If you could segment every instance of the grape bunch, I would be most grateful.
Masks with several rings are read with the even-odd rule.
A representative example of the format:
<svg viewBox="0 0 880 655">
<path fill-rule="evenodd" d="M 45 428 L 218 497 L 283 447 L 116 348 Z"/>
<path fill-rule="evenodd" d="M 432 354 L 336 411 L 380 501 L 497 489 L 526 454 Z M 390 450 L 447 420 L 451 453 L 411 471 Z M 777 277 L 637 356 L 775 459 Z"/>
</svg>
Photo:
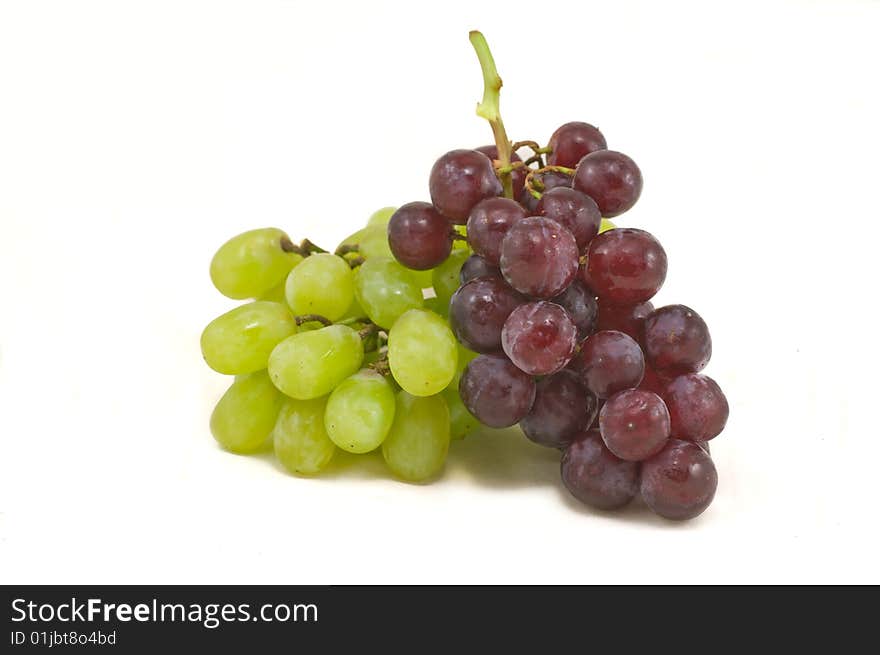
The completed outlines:
<svg viewBox="0 0 880 655">
<path fill-rule="evenodd" d="M 236 236 L 219 249 L 211 262 L 211 278 L 216 288 L 229 298 L 250 300 L 210 322 L 201 336 L 202 357 L 218 373 L 237 376 L 217 405 L 210 420 L 211 433 L 224 448 L 237 453 L 257 452 L 270 442 L 280 463 L 294 474 L 313 475 L 326 468 L 338 448 L 358 455 L 380 448 L 390 471 L 407 481 L 426 481 L 443 468 L 451 438 L 461 438 L 477 424 L 464 408 L 451 385 L 469 358 L 442 316 L 425 307 L 425 291 L 432 289 L 441 271 L 422 273 L 406 268 L 392 257 L 384 227 L 395 208 L 385 208 L 372 215 L 367 226 L 342 242 L 334 253 L 327 252 L 307 240 L 296 245 L 278 228 L 257 229 Z"/>
<path fill-rule="evenodd" d="M 223 245 L 212 260 L 211 277 L 217 289 L 230 298 L 251 300 L 209 323 L 202 336 L 202 352 L 211 369 L 237 377 L 212 414 L 210 429 L 221 445 L 234 452 L 253 452 L 271 441 L 279 461 L 293 473 L 311 475 L 326 467 L 337 448 L 358 454 L 380 449 L 391 472 L 406 481 L 425 481 L 441 473 L 451 440 L 463 438 L 480 426 L 503 428 L 518 425 L 531 442 L 561 451 L 561 481 L 577 500 L 603 510 L 620 508 L 638 496 L 661 517 L 679 520 L 699 516 L 713 500 L 718 480 L 707 442 L 722 432 L 728 417 L 728 402 L 716 382 L 701 372 L 710 359 L 713 344 L 705 321 L 684 304 L 654 307 L 651 301 L 666 279 L 668 263 L 664 248 L 651 233 L 610 222 L 634 206 L 642 192 L 642 172 L 629 156 L 609 149 L 601 131 L 586 122 L 570 122 L 558 128 L 546 143 L 508 140 L 498 107 L 501 82 L 484 38 L 475 31 L 470 36 L 483 70 L 485 91 L 477 113 L 491 124 L 496 144 L 449 151 L 436 160 L 428 176 L 429 201 L 415 201 L 376 212 L 365 226 L 329 253 L 307 240 L 295 245 L 282 230 L 268 228 L 246 232 Z"/>
</svg>

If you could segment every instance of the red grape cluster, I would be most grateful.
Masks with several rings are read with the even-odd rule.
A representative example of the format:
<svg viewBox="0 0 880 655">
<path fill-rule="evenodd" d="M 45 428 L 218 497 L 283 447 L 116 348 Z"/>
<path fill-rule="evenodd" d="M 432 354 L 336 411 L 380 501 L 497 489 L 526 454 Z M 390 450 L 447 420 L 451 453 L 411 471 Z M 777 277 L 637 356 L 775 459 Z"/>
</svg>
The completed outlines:
<svg viewBox="0 0 880 655">
<path fill-rule="evenodd" d="M 589 123 L 573 122 L 558 128 L 540 154 L 547 154 L 547 165 L 535 170 L 514 154 L 506 171 L 495 146 L 455 150 L 442 155 L 432 167 L 429 181 L 431 202 L 413 202 L 399 208 L 388 224 L 389 245 L 396 259 L 412 269 L 429 270 L 446 261 L 459 234 L 454 225 L 465 225 L 467 242 L 473 253 L 460 267 L 460 285 L 448 304 L 449 323 L 460 344 L 478 354 L 460 376 L 459 394 L 467 410 L 485 426 L 499 428 L 519 424 L 528 438 L 541 445 L 562 450 L 561 479 L 572 495 L 587 504 L 604 510 L 623 506 L 640 493 L 646 504 L 659 515 L 673 520 L 697 517 L 712 502 L 718 478 L 706 443 L 723 431 L 729 406 L 717 383 L 700 373 L 711 357 L 711 339 L 705 322 L 695 311 L 681 304 L 654 308 L 650 300 L 662 286 L 667 272 L 667 255 L 656 238 L 644 230 L 629 228 L 600 229 L 602 220 L 628 211 L 638 199 L 643 185 L 640 170 L 627 155 L 607 149 L 605 137 Z M 505 174 L 512 193 L 503 198 Z"/>
</svg>

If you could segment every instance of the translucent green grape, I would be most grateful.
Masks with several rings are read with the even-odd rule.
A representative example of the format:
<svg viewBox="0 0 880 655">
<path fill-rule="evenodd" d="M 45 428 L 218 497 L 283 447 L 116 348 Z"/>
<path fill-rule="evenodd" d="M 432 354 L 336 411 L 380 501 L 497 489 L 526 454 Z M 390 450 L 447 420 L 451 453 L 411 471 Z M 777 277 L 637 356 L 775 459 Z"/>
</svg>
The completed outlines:
<svg viewBox="0 0 880 655">
<path fill-rule="evenodd" d="M 318 314 L 334 321 L 342 317 L 348 309 L 354 297 L 354 285 L 352 272 L 347 262 L 341 257 L 328 253 L 310 255 L 291 271 L 287 278 L 285 290 L 288 305 L 295 315 Z"/>
<path fill-rule="evenodd" d="M 395 417 L 390 431 L 382 445 L 382 453 L 387 465 L 394 474 L 405 480 L 416 482 L 424 481 L 438 474 L 443 468 L 447 454 L 450 440 L 449 412 L 442 396 L 416 397 L 402 391 L 397 394 Z"/>
<path fill-rule="evenodd" d="M 368 221 L 368 226 L 380 226 L 384 228 L 386 227 L 391 217 L 397 209 L 396 207 L 385 207 L 378 210 L 371 215 Z"/>
<path fill-rule="evenodd" d="M 451 253 L 447 260 L 434 269 L 432 273 L 432 285 L 438 299 L 438 303 L 448 308 L 451 297 L 460 286 L 460 272 L 463 264 L 470 255 L 469 250 L 459 249 L 454 249 Z M 448 314 L 448 309 L 443 313 Z"/>
<path fill-rule="evenodd" d="M 369 225 L 355 232 L 340 242 L 339 246 L 345 246 L 358 245 L 362 239 L 364 235 L 369 233 L 373 230 L 373 226 Z"/>
<path fill-rule="evenodd" d="M 423 307 L 423 294 L 411 271 L 389 257 L 378 257 L 367 259 L 357 270 L 355 277 L 355 296 L 371 321 L 386 329 L 390 328 L 399 317 L 408 310 Z"/>
<path fill-rule="evenodd" d="M 326 397 L 307 400 L 288 400 L 282 406 L 273 431 L 274 450 L 278 459 L 286 469 L 297 475 L 314 475 L 324 469 L 330 462 L 337 448 L 329 437 L 324 426 L 324 415 L 327 401 Z"/>
<path fill-rule="evenodd" d="M 459 343 L 458 346 L 458 357 L 457 372 L 459 373 L 463 372 L 469 362 L 476 358 L 479 354 L 466 348 Z"/>
<path fill-rule="evenodd" d="M 600 234 L 609 230 L 617 228 L 617 225 L 610 220 L 602 217 L 599 232 Z"/>
<path fill-rule="evenodd" d="M 458 389 L 460 380 L 462 374 L 460 370 L 456 374 L 451 383 L 443 390 L 442 395 L 447 405 L 450 416 L 450 435 L 452 439 L 462 439 L 479 426 L 479 422 L 467 409 L 460 397 Z"/>
<path fill-rule="evenodd" d="M 453 243 L 453 250 L 466 250 L 470 255 L 471 251 L 466 238 L 464 239 L 456 239 Z M 467 230 L 465 225 L 454 224 L 454 230 L 463 237 L 467 237 Z"/>
<path fill-rule="evenodd" d="M 276 302 L 281 304 L 287 306 L 285 291 L 286 283 L 286 279 L 287 278 L 268 291 L 261 295 L 258 299 L 272 302 Z"/>
<path fill-rule="evenodd" d="M 415 396 L 430 396 L 441 392 L 451 381 L 457 371 L 458 349 L 457 341 L 445 320 L 439 315 L 427 310 L 413 309 L 400 316 L 388 333 L 388 359 L 392 374 L 403 389 Z"/>
<path fill-rule="evenodd" d="M 385 226 L 377 225 L 372 225 L 363 230 L 358 244 L 360 254 L 367 259 L 377 257 L 393 257 L 390 247 L 387 240 L 387 232 Z"/>
<path fill-rule="evenodd" d="M 381 374 L 369 369 L 363 369 L 342 382 L 330 395 L 325 409 L 324 422 L 329 438 L 339 447 L 352 453 L 365 453 L 375 449 L 384 441 L 392 425 L 395 411 L 395 393 L 391 385 Z"/>
<path fill-rule="evenodd" d="M 239 376 L 218 402 L 210 418 L 210 429 L 215 439 L 227 450 L 238 453 L 247 453 L 255 451 L 265 444 L 273 429 L 284 399 L 271 382 L 265 370 L 245 375 Z"/>
<path fill-rule="evenodd" d="M 306 400 L 320 397 L 329 393 L 343 380 L 359 370 L 364 356 L 361 338 L 356 331 L 346 325 L 332 325 L 317 330 L 295 334 L 280 342 L 271 353 L 268 360 L 269 375 L 275 386 L 285 394 L 295 399 Z"/>
<path fill-rule="evenodd" d="M 287 250 L 292 244 L 289 238 L 282 230 L 275 228 L 264 228 L 246 232 L 234 237 L 221 246 L 212 259 L 210 267 L 210 274 L 213 284 L 223 295 L 235 299 L 258 298 L 284 280 L 290 270 L 302 260 L 301 256 Z"/>
<path fill-rule="evenodd" d="M 353 298 L 352 302 L 349 307 L 339 320 L 339 322 L 345 321 L 351 319 L 362 319 L 367 318 L 367 314 L 356 298 Z M 356 278 L 356 271 L 355 273 L 355 280 Z"/>
<path fill-rule="evenodd" d="M 444 318 L 448 318 L 449 306 L 440 299 L 436 297 L 432 297 L 424 299 L 424 308 L 444 317 Z"/>
<path fill-rule="evenodd" d="M 296 331 L 295 322 L 287 307 L 281 304 L 267 301 L 255 301 L 236 308 L 213 320 L 204 330 L 201 336 L 201 348 L 204 359 L 212 369 L 224 374 L 237 375 L 265 369 L 273 348 Z"/>
</svg>

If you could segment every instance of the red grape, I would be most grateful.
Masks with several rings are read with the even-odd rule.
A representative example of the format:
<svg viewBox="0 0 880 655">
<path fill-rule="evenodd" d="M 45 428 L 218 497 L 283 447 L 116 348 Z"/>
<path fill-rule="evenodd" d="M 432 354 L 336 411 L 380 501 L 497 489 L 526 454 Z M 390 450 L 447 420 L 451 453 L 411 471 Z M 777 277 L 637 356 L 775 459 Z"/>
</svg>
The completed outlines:
<svg viewBox="0 0 880 655">
<path fill-rule="evenodd" d="M 512 225 L 527 217 L 526 210 L 518 203 L 508 198 L 489 198 L 478 203 L 473 209 L 467 222 L 467 228 L 468 242 L 475 253 L 483 257 L 490 263 L 497 266 L 500 260 L 502 240 Z"/>
<path fill-rule="evenodd" d="M 501 274 L 499 269 L 491 264 L 485 259 L 478 255 L 471 255 L 463 264 L 460 270 L 459 280 L 462 285 L 474 279 L 481 277 L 494 277 L 501 278 Z"/>
<path fill-rule="evenodd" d="M 642 303 L 655 295 L 664 282 L 667 271 L 667 256 L 659 242 L 649 233 L 642 230 L 630 228 L 617 228 L 598 235 L 590 244 L 587 255 L 587 262 L 582 274 L 584 281 L 598 296 L 602 304 L 624 305 Z"/>
<path fill-rule="evenodd" d="M 600 331 L 587 338 L 577 356 L 581 373 L 581 379 L 591 391 L 602 400 L 620 391 L 636 387 L 642 379 L 645 367 L 643 354 L 637 342 L 624 333 L 615 331 Z"/>
<path fill-rule="evenodd" d="M 558 304 L 564 308 L 578 329 L 578 337 L 581 341 L 594 331 L 597 314 L 599 309 L 592 291 L 576 278 L 563 293 L 553 298 L 552 302 Z"/>
<path fill-rule="evenodd" d="M 536 209 L 537 214 L 553 219 L 571 231 L 576 240 L 579 249 L 582 253 L 593 238 L 597 236 L 601 220 L 601 215 L 595 201 L 587 195 L 568 187 L 557 187 L 544 193 L 537 204 Z"/>
<path fill-rule="evenodd" d="M 448 152 L 440 157 L 434 164 L 430 172 L 429 185 L 431 200 L 438 211 L 455 223 L 464 224 L 474 206 L 483 199 L 501 195 L 503 189 L 500 181 L 495 173 L 492 160 L 484 154 L 475 150 L 458 149 Z"/>
<path fill-rule="evenodd" d="M 607 150 L 598 150 L 583 157 L 578 163 L 572 184 L 573 188 L 583 192 L 595 200 L 603 217 L 609 218 L 619 215 L 631 208 L 639 198 L 643 184 L 640 170 L 632 159 L 619 152 Z"/>
<path fill-rule="evenodd" d="M 558 295 L 571 283 L 578 271 L 578 250 L 574 236 L 557 222 L 543 217 L 531 217 L 519 221 L 509 229 L 502 242 L 500 266 L 503 276 L 512 287 L 529 296 L 546 299 Z"/>
<path fill-rule="evenodd" d="M 400 207 L 390 218 L 387 229 L 389 247 L 397 260 L 406 267 L 418 270 L 425 270 L 435 267 L 447 259 L 452 249 L 452 228 L 447 219 L 439 213 L 429 202 L 411 202 Z"/>
<path fill-rule="evenodd" d="M 592 423 L 597 412 L 598 400 L 582 384 L 575 373 L 565 370 L 537 381 L 535 398 L 531 411 L 520 422 L 520 426 L 527 437 L 532 441 L 541 445 L 558 448 L 567 446 L 577 431 L 585 429 Z"/>
<path fill-rule="evenodd" d="M 598 307 L 596 322 L 596 330 L 615 330 L 623 332 L 637 340 L 641 340 L 641 333 L 645 318 L 653 311 L 654 307 L 650 300 L 632 305 L 612 305 L 608 303 L 601 303 Z"/>
<path fill-rule="evenodd" d="M 502 356 L 480 355 L 469 363 L 462 375 L 459 386 L 459 391 L 462 401 L 471 414 L 485 425 L 496 428 L 509 427 L 520 421 L 530 410 L 534 402 L 536 387 L 532 377 L 523 372 Z"/>
<path fill-rule="evenodd" d="M 678 377 L 667 384 L 663 396 L 669 410 L 673 435 L 678 438 L 698 442 L 706 442 L 721 433 L 725 426 L 729 413 L 729 407 L 726 398 L 717 383 L 707 376 L 695 373 L 690 373 Z"/>
<path fill-rule="evenodd" d="M 607 400 L 599 415 L 600 432 L 606 445 L 616 456 L 629 461 L 641 461 L 655 454 L 661 450 L 670 436 L 670 417 L 666 405 L 660 396 L 651 392 L 635 389 L 630 389 L 619 392 Z"/>
<path fill-rule="evenodd" d="M 670 378 L 659 373 L 655 369 L 646 363 L 644 377 L 637 388 L 655 393 L 665 399 L 664 393 L 669 382 Z"/>
<path fill-rule="evenodd" d="M 561 464 L 561 474 L 563 483 L 572 495 L 585 504 L 604 510 L 620 508 L 630 502 L 637 492 L 639 485 L 639 463 L 629 462 L 616 457 L 604 444 L 598 430 L 592 429 L 579 432 L 564 453 Z"/>
<path fill-rule="evenodd" d="M 584 156 L 593 152 L 606 149 L 607 145 L 605 138 L 597 128 L 584 122 L 570 122 L 559 127 L 550 138 L 548 145 L 552 150 L 548 157 L 548 164 L 574 168 Z"/>
<path fill-rule="evenodd" d="M 450 302 L 449 315 L 450 326 L 457 339 L 468 349 L 481 353 L 497 353 L 501 351 L 501 341 L 502 329 L 510 313 L 526 299 L 512 289 L 500 277 L 482 277 L 470 281 L 459 288 L 453 295 Z"/>
<path fill-rule="evenodd" d="M 668 519 L 679 520 L 694 518 L 703 512 L 712 502 L 717 486 L 717 471 L 709 454 L 693 442 L 674 439 L 670 439 L 664 449 L 642 464 L 641 491 L 642 496 L 648 506 L 659 515 Z"/>
<path fill-rule="evenodd" d="M 670 376 L 690 372 L 697 372 L 703 369 L 711 358 L 712 348 L 711 338 L 706 323 L 695 311 L 684 305 L 669 305 L 657 309 L 646 318 L 643 328 L 643 343 L 647 360 L 657 371 Z"/>
<path fill-rule="evenodd" d="M 521 305 L 512 311 L 504 324 L 501 335 L 502 347 L 506 355 L 518 368 L 531 375 L 550 375 L 564 368 L 572 358 L 577 344 L 577 328 L 563 308 L 554 303 L 543 300 Z"/>
</svg>

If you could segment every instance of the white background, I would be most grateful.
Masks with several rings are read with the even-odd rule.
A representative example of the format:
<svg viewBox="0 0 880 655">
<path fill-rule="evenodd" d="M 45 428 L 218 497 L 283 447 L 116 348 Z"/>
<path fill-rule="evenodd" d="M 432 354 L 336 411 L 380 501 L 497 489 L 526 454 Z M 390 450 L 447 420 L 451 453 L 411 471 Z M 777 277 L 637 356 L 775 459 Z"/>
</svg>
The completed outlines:
<svg viewBox="0 0 880 655">
<path fill-rule="evenodd" d="M 440 3 L 308 2 L 2 2 L 0 11 L 0 583 L 804 582 L 878 582 L 877 404 L 878 156 L 880 149 L 880 2 L 842 0 L 787 2 L 445 2 Z M 671 269 L 658 303 L 684 302 L 703 314 L 713 332 L 715 354 L 706 372 L 720 381 L 733 407 L 728 430 L 712 444 L 721 481 L 715 502 L 701 518 L 681 526 L 658 519 L 641 507 L 606 516 L 578 506 L 560 487 L 557 453 L 532 445 L 515 432 L 476 435 L 452 447 L 445 476 L 431 486 L 406 485 L 389 479 L 379 457 L 341 457 L 323 477 L 301 480 L 284 473 L 267 457 L 244 458 L 221 452 L 206 429 L 211 408 L 229 382 L 203 365 L 197 340 L 204 324 L 232 305 L 212 288 L 207 273 L 210 256 L 224 240 L 245 229 L 274 225 L 332 247 L 380 206 L 427 198 L 427 173 L 434 159 L 447 149 L 487 144 L 491 132 L 473 113 L 483 85 L 466 32 L 478 26 L 488 37 L 505 83 L 501 106 L 512 138 L 545 140 L 563 122 L 582 119 L 600 126 L 611 146 L 635 157 L 646 179 L 641 202 L 618 222 L 653 231 L 668 251 Z"/>
</svg>

